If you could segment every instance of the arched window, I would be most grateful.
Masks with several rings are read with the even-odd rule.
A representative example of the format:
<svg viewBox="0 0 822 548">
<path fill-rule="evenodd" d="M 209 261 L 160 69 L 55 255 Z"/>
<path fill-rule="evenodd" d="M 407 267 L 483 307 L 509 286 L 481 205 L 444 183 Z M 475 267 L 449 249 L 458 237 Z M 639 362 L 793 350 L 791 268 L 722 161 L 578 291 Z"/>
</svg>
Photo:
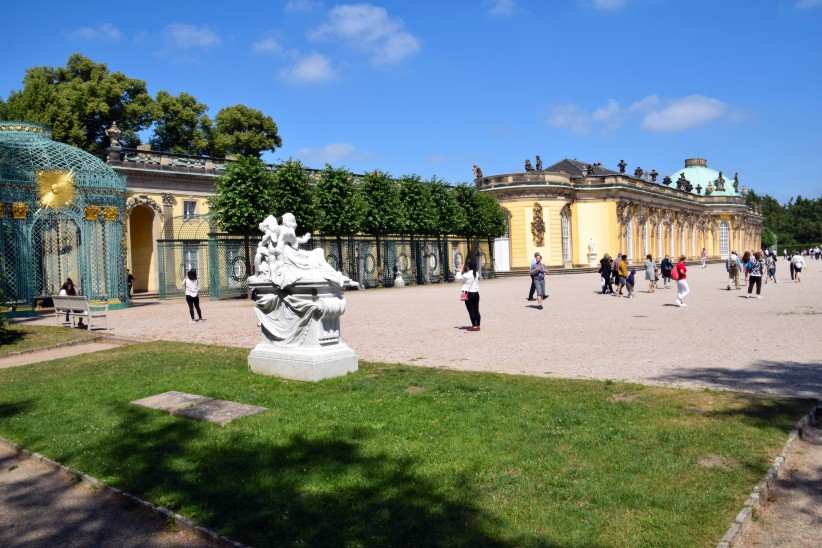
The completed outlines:
<svg viewBox="0 0 822 548">
<path fill-rule="evenodd" d="M 729 227 L 726 221 L 721 221 L 719 225 L 719 230 L 720 256 L 723 258 L 727 258 L 729 255 Z"/>
<path fill-rule="evenodd" d="M 633 220 L 629 219 L 626 225 L 626 253 L 628 257 L 629 263 L 634 257 L 634 246 L 633 231 L 634 227 Z"/>
<path fill-rule="evenodd" d="M 571 227 L 570 213 L 567 208 L 564 208 L 561 213 L 561 227 L 562 247 L 563 263 L 571 263 L 572 259 Z"/>
</svg>

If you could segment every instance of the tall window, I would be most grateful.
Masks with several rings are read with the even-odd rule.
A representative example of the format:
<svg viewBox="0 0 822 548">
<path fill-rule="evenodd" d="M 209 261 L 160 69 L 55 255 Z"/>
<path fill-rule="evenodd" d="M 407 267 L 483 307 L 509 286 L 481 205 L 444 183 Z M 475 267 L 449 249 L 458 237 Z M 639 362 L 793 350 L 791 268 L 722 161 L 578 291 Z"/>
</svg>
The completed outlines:
<svg viewBox="0 0 822 548">
<path fill-rule="evenodd" d="M 633 260 L 634 256 L 634 244 L 633 233 L 634 225 L 632 219 L 627 222 L 626 227 L 626 245 L 627 247 L 626 252 L 629 261 Z"/>
<path fill-rule="evenodd" d="M 191 201 L 187 200 L 183 202 L 183 213 L 184 219 L 189 219 L 195 216 L 196 212 L 196 201 Z"/>
<path fill-rule="evenodd" d="M 729 255 L 729 226 L 725 221 L 721 221 L 719 226 L 720 232 L 719 236 L 720 244 L 720 254 L 722 258 L 727 258 Z"/>
<path fill-rule="evenodd" d="M 701 250 L 697 250 L 697 230 L 696 226 L 692 226 L 691 233 L 691 246 L 692 256 L 697 256 L 695 255 L 701 254 Z"/>
<path fill-rule="evenodd" d="M 561 229 L 562 243 L 563 263 L 569 263 L 572 261 L 571 238 L 570 216 L 567 210 L 564 209 L 561 214 Z"/>
<path fill-rule="evenodd" d="M 686 231 L 684 226 L 680 226 L 680 248 L 681 254 L 688 255 L 689 255 L 688 251 L 686 248 Z"/>
<path fill-rule="evenodd" d="M 199 243 L 184 243 L 183 252 L 183 261 L 184 273 L 186 273 L 190 270 L 198 270 L 199 247 Z"/>
<path fill-rule="evenodd" d="M 674 226 L 672 222 L 669 226 L 669 253 L 672 258 L 675 256 L 675 235 Z"/>
</svg>

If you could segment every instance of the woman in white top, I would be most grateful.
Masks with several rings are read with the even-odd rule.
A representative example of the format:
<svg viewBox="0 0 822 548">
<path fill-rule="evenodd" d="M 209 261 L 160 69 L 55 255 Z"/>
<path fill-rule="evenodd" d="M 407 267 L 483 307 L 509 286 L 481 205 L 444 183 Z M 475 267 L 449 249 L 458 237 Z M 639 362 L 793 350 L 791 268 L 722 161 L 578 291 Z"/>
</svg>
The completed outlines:
<svg viewBox="0 0 822 548">
<path fill-rule="evenodd" d="M 477 268 L 475 259 L 470 259 L 464 263 L 463 270 L 455 275 L 456 280 L 464 282 L 461 289 L 463 294 L 461 298 L 464 300 L 469 316 L 471 322 L 471 326 L 467 331 L 480 331 L 480 324 L 481 318 L 479 310 L 479 283 L 480 275 Z"/>
<path fill-rule="evenodd" d="M 795 282 L 798 283 L 800 282 L 800 275 L 802 270 L 804 266 L 804 260 L 801 254 L 797 252 L 791 259 L 791 263 L 793 267 L 795 274 Z"/>
<path fill-rule="evenodd" d="M 190 269 L 183 281 L 185 292 L 186 300 L 189 310 L 192 323 L 203 319 L 199 303 L 199 284 L 197 278 L 196 270 Z M 196 320 L 194 313 L 195 307 L 198 317 Z"/>
</svg>

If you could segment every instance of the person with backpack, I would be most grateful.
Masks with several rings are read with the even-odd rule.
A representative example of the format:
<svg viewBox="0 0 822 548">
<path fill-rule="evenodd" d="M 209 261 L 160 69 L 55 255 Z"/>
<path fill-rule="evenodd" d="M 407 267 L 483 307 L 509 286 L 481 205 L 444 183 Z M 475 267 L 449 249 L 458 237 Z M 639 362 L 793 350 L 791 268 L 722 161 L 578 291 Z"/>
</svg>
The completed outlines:
<svg viewBox="0 0 822 548">
<path fill-rule="evenodd" d="M 765 264 L 762 258 L 761 252 L 756 251 L 745 265 L 746 270 L 748 273 L 748 291 L 747 298 L 752 298 L 752 293 L 754 286 L 757 288 L 756 297 L 757 299 L 761 298 L 761 291 L 763 274 L 765 269 Z"/>
<path fill-rule="evenodd" d="M 664 284 L 664 288 L 668 288 L 672 278 L 672 274 L 673 264 L 668 254 L 666 254 L 660 265 L 661 272 Z"/>
<path fill-rule="evenodd" d="M 679 258 L 678 262 L 671 271 L 671 278 L 677 282 L 677 292 L 676 305 L 680 307 L 687 307 L 685 300 L 689 293 L 690 292 L 687 280 L 687 268 L 685 263 L 686 258 L 683 254 Z"/>
</svg>

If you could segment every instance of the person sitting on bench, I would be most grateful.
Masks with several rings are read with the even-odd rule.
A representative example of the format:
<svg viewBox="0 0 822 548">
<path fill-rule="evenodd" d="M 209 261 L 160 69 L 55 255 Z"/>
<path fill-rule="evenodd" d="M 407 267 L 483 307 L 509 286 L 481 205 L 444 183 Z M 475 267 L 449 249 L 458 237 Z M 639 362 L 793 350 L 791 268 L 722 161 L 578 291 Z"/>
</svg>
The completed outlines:
<svg viewBox="0 0 822 548">
<path fill-rule="evenodd" d="M 58 294 L 60 296 L 77 296 L 77 291 L 73 281 L 71 278 L 67 278 L 64 284 L 62 285 Z M 80 329 L 85 329 L 86 327 L 81 316 L 77 327 Z M 67 310 L 65 320 L 68 323 L 70 320 L 70 311 Z"/>
</svg>

